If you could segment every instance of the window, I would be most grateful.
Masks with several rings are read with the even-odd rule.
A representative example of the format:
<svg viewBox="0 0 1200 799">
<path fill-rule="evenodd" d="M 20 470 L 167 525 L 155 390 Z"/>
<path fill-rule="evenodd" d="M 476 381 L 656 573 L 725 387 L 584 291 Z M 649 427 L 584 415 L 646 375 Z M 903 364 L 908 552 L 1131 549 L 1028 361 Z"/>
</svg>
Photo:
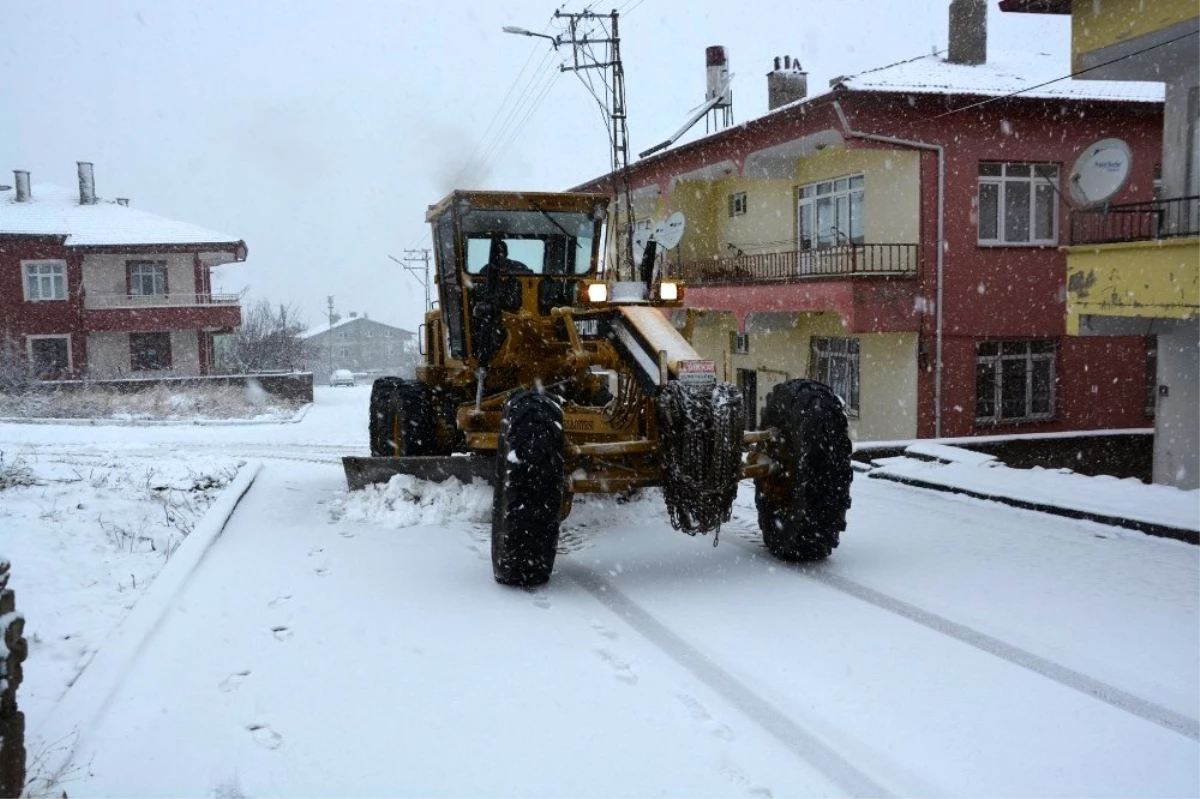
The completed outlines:
<svg viewBox="0 0 1200 799">
<path fill-rule="evenodd" d="M 132 371 L 149 371 L 166 370 L 172 368 L 172 354 L 170 333 L 131 333 L 129 337 L 130 345 L 130 362 Z"/>
<path fill-rule="evenodd" d="M 127 261 L 127 273 L 128 293 L 133 296 L 165 296 L 168 292 L 166 263 L 159 261 Z"/>
<path fill-rule="evenodd" d="M 979 167 L 978 206 L 978 243 L 996 245 L 1029 244 L 1053 245 L 1057 242 L 1057 189 L 1059 170 L 1058 165 L 1044 164 L 980 162 Z"/>
<path fill-rule="evenodd" d="M 25 280 L 25 300 L 33 302 L 66 299 L 65 282 L 66 265 L 64 261 L 56 261 L 41 260 L 37 261 L 22 261 Z"/>
<path fill-rule="evenodd" d="M 1144 381 L 1144 410 L 1146 415 L 1152 417 L 1156 415 L 1157 393 L 1157 336 L 1147 336 L 1146 341 L 1145 374 Z"/>
<path fill-rule="evenodd" d="M 344 346 L 339 348 L 338 354 L 340 358 L 350 358 L 350 348 Z"/>
<path fill-rule="evenodd" d="M 824 248 L 847 244 L 860 245 L 864 242 L 864 178 L 861 174 L 804 186 L 799 189 L 798 204 L 798 249 L 802 251 Z"/>
<path fill-rule="evenodd" d="M 393 336 L 393 331 L 390 329 L 388 329 L 384 331 L 384 337 L 387 338 L 392 338 Z"/>
<path fill-rule="evenodd" d="M 28 358 L 32 372 L 39 377 L 55 377 L 60 373 L 69 372 L 71 367 L 70 345 L 70 335 L 55 335 L 53 336 L 27 336 Z"/>
<path fill-rule="evenodd" d="M 743 215 L 747 212 L 747 196 L 746 192 L 740 192 L 729 195 L 728 202 L 728 215 L 731 217 Z"/>
<path fill-rule="evenodd" d="M 977 422 L 995 422 L 1024 421 L 1048 419 L 1054 416 L 1056 372 L 1056 343 L 1051 340 L 980 342 L 976 343 L 976 400 L 975 417 Z"/>
<path fill-rule="evenodd" d="M 858 338 L 811 337 L 810 378 L 826 384 L 842 399 L 850 416 L 857 417 L 859 412 L 859 378 L 860 346 Z"/>
<path fill-rule="evenodd" d="M 749 333 L 740 333 L 736 331 L 731 331 L 730 335 L 731 341 L 731 352 L 737 354 L 748 354 L 750 346 Z"/>
</svg>

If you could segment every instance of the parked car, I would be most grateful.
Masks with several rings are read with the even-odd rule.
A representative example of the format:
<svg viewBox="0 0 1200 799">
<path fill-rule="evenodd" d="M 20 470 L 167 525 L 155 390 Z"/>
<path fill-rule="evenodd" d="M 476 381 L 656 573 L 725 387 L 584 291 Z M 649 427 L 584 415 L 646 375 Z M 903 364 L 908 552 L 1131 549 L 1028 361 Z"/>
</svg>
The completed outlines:
<svg viewBox="0 0 1200 799">
<path fill-rule="evenodd" d="M 352 372 L 346 369 L 337 369 L 332 374 L 330 378 L 329 385 L 334 387 L 339 386 L 356 386 L 355 378 Z"/>
</svg>

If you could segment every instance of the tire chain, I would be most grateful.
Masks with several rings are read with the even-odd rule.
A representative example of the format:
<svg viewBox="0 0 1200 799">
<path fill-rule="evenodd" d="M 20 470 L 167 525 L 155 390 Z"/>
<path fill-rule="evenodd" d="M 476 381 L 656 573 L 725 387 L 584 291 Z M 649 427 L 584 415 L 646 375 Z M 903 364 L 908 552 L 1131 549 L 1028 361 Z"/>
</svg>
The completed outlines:
<svg viewBox="0 0 1200 799">
<path fill-rule="evenodd" d="M 743 447 L 744 416 L 741 391 L 729 383 L 719 383 L 710 390 L 689 387 L 672 380 L 659 396 L 659 435 L 664 477 L 663 491 L 673 527 L 691 535 L 717 530 L 730 518 L 738 481 Z"/>
</svg>

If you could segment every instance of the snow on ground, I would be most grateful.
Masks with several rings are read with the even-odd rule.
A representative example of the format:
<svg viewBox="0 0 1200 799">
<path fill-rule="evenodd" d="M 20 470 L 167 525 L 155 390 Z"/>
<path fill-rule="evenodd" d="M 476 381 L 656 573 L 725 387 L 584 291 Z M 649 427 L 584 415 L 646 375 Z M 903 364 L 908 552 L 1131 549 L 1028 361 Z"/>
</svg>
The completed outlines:
<svg viewBox="0 0 1200 799">
<path fill-rule="evenodd" d="M 918 444 L 908 448 L 908 452 L 938 459 L 931 461 L 907 457 L 885 458 L 874 460 L 879 473 L 955 487 L 992 495 L 1019 498 L 1029 502 L 1200 531 L 1200 490 L 1183 490 L 1163 485 L 1147 485 L 1134 478 L 1119 479 L 1108 475 L 1087 476 L 1075 473 L 1069 469 L 1018 469 L 1007 467 L 992 456 L 944 445 Z"/>
<path fill-rule="evenodd" d="M 800 568 L 775 562 L 761 549 L 750 486 L 744 486 L 719 544 L 671 531 L 657 490 L 627 501 L 581 496 L 564 524 L 554 578 L 546 588 L 520 592 L 493 583 L 488 548 L 489 491 L 480 486 L 398 480 L 370 491 L 347 493 L 337 457 L 365 452 L 367 388 L 322 390 L 302 423 L 237 428 L 64 428 L 0 425 L 0 449 L 15 441 L 43 457 L 85 447 L 127 457 L 194 463 L 209 458 L 260 456 L 266 464 L 219 539 L 173 601 L 121 681 L 104 690 L 105 711 L 92 723 L 31 711 L 31 752 L 50 731 L 72 730 L 73 761 L 56 786 L 72 795 L 525 795 L 1197 795 L 1200 791 L 1200 560 L 1197 548 L 1124 530 L 856 476 L 848 530 L 828 563 Z M 42 589 L 35 581 L 16 586 L 21 607 Z M 14 583 L 23 559 L 14 554 Z"/>
</svg>

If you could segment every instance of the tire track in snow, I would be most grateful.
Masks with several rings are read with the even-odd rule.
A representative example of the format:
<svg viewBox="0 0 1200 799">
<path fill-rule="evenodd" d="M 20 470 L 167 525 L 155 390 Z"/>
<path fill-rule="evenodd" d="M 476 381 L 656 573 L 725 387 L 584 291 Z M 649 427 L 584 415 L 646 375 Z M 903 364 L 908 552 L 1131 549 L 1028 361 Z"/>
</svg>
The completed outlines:
<svg viewBox="0 0 1200 799">
<path fill-rule="evenodd" d="M 1200 742 L 1200 721 L 1128 692 L 1022 648 L 832 572 L 820 565 L 790 564 L 770 558 L 773 563 L 886 611 L 902 617 L 989 654 L 1152 723 Z M 729 538 L 737 546 L 759 555 L 766 550 L 751 545 L 739 536 Z"/>
<path fill-rule="evenodd" d="M 855 797 L 892 797 L 892 793 L 854 765 L 838 752 L 752 691 L 726 670 L 688 643 L 602 577 L 576 564 L 564 568 L 562 574 L 575 582 L 659 649 L 714 691 L 735 706 L 751 720 L 782 743 L 796 755 Z"/>
</svg>

